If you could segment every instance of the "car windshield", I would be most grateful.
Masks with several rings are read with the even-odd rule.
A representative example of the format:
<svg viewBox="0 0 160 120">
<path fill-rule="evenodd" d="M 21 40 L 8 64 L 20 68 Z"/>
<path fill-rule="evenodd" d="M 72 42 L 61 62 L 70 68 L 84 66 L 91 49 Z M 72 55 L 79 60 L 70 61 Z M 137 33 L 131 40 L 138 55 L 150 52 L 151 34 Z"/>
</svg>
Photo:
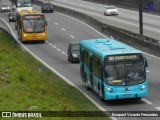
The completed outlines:
<svg viewBox="0 0 160 120">
<path fill-rule="evenodd" d="M 79 44 L 72 44 L 71 47 L 72 53 L 79 54 Z"/>
<path fill-rule="evenodd" d="M 122 62 L 114 64 L 108 65 L 105 66 L 105 70 L 106 74 L 105 73 L 106 79 L 106 81 L 108 85 L 133 85 L 143 83 L 145 79 L 144 64 L 142 61 L 137 62 L 123 63 Z"/>
<path fill-rule="evenodd" d="M 32 0 L 17 0 L 17 6 L 20 7 L 28 7 L 32 6 Z"/>
<path fill-rule="evenodd" d="M 111 6 L 112 7 L 107 7 L 107 9 L 117 9 L 115 7 Z"/>
<path fill-rule="evenodd" d="M 10 15 L 16 16 L 16 12 L 11 12 Z"/>
<path fill-rule="evenodd" d="M 30 33 L 34 32 L 35 33 L 39 32 L 43 32 L 45 27 L 44 20 L 45 19 L 37 19 L 33 20 L 31 19 L 27 20 L 28 19 L 24 20 L 23 19 L 24 30 L 25 32 Z"/>
<path fill-rule="evenodd" d="M 42 5 L 46 6 L 50 6 L 50 3 L 45 3 Z"/>
<path fill-rule="evenodd" d="M 6 4 L 4 5 L 1 6 L 3 7 L 8 7 L 8 5 Z"/>
</svg>

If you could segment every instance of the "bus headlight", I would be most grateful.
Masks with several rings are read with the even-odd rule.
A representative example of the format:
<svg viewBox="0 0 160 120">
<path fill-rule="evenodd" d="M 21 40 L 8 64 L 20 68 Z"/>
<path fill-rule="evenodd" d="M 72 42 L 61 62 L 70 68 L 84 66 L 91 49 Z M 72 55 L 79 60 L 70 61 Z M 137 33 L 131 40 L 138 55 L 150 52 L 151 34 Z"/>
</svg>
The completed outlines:
<svg viewBox="0 0 160 120">
<path fill-rule="evenodd" d="M 145 89 L 147 87 L 144 85 L 143 84 L 140 88 L 141 91 Z"/>
<path fill-rule="evenodd" d="M 44 32 L 42 35 L 43 36 L 45 36 Z"/>
<path fill-rule="evenodd" d="M 113 89 L 108 87 L 106 87 L 106 90 L 111 93 L 113 92 Z"/>
<path fill-rule="evenodd" d="M 24 38 L 25 37 L 28 35 L 24 34 Z"/>
</svg>

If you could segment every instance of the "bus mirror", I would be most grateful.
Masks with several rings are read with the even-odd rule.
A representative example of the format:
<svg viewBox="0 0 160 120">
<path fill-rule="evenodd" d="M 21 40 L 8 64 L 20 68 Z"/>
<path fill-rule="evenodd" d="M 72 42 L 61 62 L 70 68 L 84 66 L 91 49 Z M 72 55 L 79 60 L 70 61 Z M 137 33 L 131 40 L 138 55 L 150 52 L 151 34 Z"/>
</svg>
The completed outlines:
<svg viewBox="0 0 160 120">
<path fill-rule="evenodd" d="M 47 25 L 47 20 L 46 22 L 46 27 Z"/>
<path fill-rule="evenodd" d="M 148 67 L 148 63 L 146 58 L 144 59 L 145 61 L 145 67 Z"/>
</svg>

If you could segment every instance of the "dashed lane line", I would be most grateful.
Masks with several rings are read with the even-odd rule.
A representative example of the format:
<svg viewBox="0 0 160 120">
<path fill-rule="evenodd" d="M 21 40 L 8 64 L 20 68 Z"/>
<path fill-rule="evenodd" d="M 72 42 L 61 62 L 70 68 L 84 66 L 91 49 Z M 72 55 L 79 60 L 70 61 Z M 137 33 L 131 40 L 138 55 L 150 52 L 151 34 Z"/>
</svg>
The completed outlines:
<svg viewBox="0 0 160 120">
<path fill-rule="evenodd" d="M 50 43 L 48 44 L 52 46 L 52 44 Z"/>
<path fill-rule="evenodd" d="M 148 73 L 151 71 L 146 70 L 147 74 Z"/>
<path fill-rule="evenodd" d="M 62 51 L 58 48 L 57 49 L 58 51 Z"/>
<path fill-rule="evenodd" d="M 83 24 L 87 26 L 98 33 L 99 34 L 106 38 L 110 38 L 109 37 L 101 33 L 92 27 L 85 23 L 75 18 L 65 14 L 59 12 L 58 14 L 60 14 L 68 17 L 77 21 L 78 21 Z M 144 53 L 157 59 L 160 60 L 160 57 L 158 57 L 143 51 L 143 53 Z"/>
<path fill-rule="evenodd" d="M 154 107 L 157 109 L 160 111 L 160 107 Z"/>
<path fill-rule="evenodd" d="M 62 28 L 63 31 L 66 31 L 65 28 Z"/>
<path fill-rule="evenodd" d="M 61 53 L 64 54 L 66 53 L 62 51 Z"/>
<path fill-rule="evenodd" d="M 56 22 L 53 24 L 58 25 L 58 23 Z"/>
<path fill-rule="evenodd" d="M 56 46 L 52 45 L 53 48 L 56 48 Z"/>
<path fill-rule="evenodd" d="M 148 104 L 152 104 L 152 102 L 151 102 L 146 99 L 141 99 Z"/>
<path fill-rule="evenodd" d="M 47 18 L 47 20 L 50 20 L 50 18 Z"/>
<path fill-rule="evenodd" d="M 71 38 L 76 38 L 72 35 L 70 35 Z"/>
</svg>

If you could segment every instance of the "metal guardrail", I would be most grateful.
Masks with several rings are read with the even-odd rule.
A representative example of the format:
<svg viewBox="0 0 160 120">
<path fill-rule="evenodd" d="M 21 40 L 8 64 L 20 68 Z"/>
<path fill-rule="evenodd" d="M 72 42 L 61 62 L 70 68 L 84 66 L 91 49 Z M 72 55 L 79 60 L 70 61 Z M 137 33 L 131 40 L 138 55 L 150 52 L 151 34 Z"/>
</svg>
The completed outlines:
<svg viewBox="0 0 160 120">
<path fill-rule="evenodd" d="M 160 40 L 156 40 L 148 37 L 139 38 L 141 37 L 137 34 L 123 29 L 122 29 L 111 26 L 101 22 L 98 20 L 90 16 L 83 13 L 66 8 L 58 6 L 57 6 L 53 4 L 54 8 L 55 6 L 55 11 L 65 14 L 67 14 L 81 20 L 82 21 L 90 25 L 95 28 L 99 31 L 104 33 L 104 34 L 112 36 L 117 39 L 126 43 L 133 45 L 140 46 L 144 48 L 150 49 L 150 51 L 160 51 Z M 37 0 L 35 3 L 35 4 L 40 6 L 42 3 L 42 2 Z"/>
</svg>

